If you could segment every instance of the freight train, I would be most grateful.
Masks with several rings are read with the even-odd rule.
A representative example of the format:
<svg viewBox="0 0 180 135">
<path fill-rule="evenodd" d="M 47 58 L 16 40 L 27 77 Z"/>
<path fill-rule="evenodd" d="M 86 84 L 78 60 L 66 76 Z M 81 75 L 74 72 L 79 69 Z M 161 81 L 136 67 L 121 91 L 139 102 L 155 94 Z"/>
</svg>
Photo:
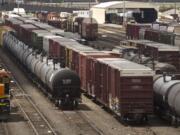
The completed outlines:
<svg viewBox="0 0 180 135">
<path fill-rule="evenodd" d="M 81 89 L 118 115 L 124 120 L 128 120 L 131 119 L 141 121 L 147 120 L 148 115 L 153 114 L 153 90 L 152 92 L 153 71 L 149 68 L 142 65 L 137 64 L 124 59 L 118 58 L 109 53 L 101 52 L 92 48 L 84 46 L 70 39 L 65 38 L 51 35 L 47 41 L 49 43 L 43 44 L 42 48 L 46 48 L 48 50 L 42 49 L 46 52 L 47 56 L 59 61 L 64 67 L 68 67 L 79 75 L 82 81 Z M 68 85 L 71 82 L 70 79 L 74 81 L 73 87 L 77 85 L 77 76 L 72 78 L 73 74 L 69 71 L 60 73 L 62 68 L 59 68 L 59 70 L 52 70 L 60 67 L 56 65 L 54 67 L 52 63 L 48 62 L 48 68 L 45 58 L 46 57 L 42 58 L 39 54 L 35 54 L 31 49 L 29 50 L 32 46 L 28 47 L 20 42 L 17 41 L 15 37 L 8 33 L 4 34 L 4 46 L 9 50 L 36 76 L 41 80 L 43 84 L 47 86 L 47 91 L 56 92 L 52 94 L 57 97 L 57 87 L 62 82 Z M 78 90 L 79 83 L 76 89 L 68 89 L 65 87 L 61 90 L 72 91 L 74 90 L 74 94 L 80 95 Z M 66 77 L 64 81 L 62 80 L 64 76 Z M 54 76 L 55 73 L 59 73 L 58 74 Z M 61 82 L 57 83 L 59 79 Z M 45 69 L 44 73 L 41 72 Z M 129 65 L 133 65 L 130 68 Z M 54 71 L 54 74 L 51 73 Z"/>
<path fill-rule="evenodd" d="M 8 33 L 5 33 L 3 39 L 4 46 L 19 60 L 22 64 L 42 82 L 46 88 L 46 92 L 50 93 L 53 100 L 57 106 L 65 106 L 69 105 L 73 107 L 77 107 L 78 104 L 81 96 L 80 89 L 80 80 L 77 74 L 67 68 L 62 68 L 60 64 L 56 64 L 51 61 L 48 61 L 47 57 L 42 58 L 44 57 L 35 54 L 32 49 L 30 49 L 24 44 L 15 38 L 15 37 Z"/>
<path fill-rule="evenodd" d="M 72 15 L 68 15 L 67 17 L 60 17 L 58 13 L 52 13 L 52 12 L 44 14 L 43 12 L 38 12 L 36 15 L 38 19 L 42 22 L 46 22 L 50 25 L 54 26 L 54 27 L 62 29 L 69 32 L 78 33 L 83 38 L 87 40 L 96 40 L 98 37 L 98 24 L 96 20 L 94 18 L 80 17 Z M 55 19 L 50 19 L 53 18 Z"/>
<path fill-rule="evenodd" d="M 40 32 L 38 32 L 42 34 L 36 34 L 38 43 L 30 44 L 32 40 L 34 29 L 41 29 L 34 26 L 35 27 L 24 26 L 25 21 L 20 23 L 22 24 L 18 24 L 17 21 L 11 21 L 14 23 L 8 24 L 16 30 L 16 37 L 25 42 L 31 48 L 38 50 L 49 57 L 62 63 L 63 67 L 68 67 L 76 72 L 80 77 L 82 81 L 81 89 L 88 94 L 93 97 L 105 106 L 109 108 L 119 115 L 124 119 L 138 119 L 145 120 L 148 114 L 153 114 L 153 93 L 152 89 L 153 83 L 152 78 L 154 75 L 150 69 L 138 64 L 132 63 L 124 59 L 118 58 L 110 53 L 99 51 L 89 47 L 80 44 L 73 40 L 64 37 L 56 36 L 49 32 L 49 36 Z M 161 102 L 155 101 L 155 107 L 161 108 Z M 171 67 L 167 69 L 178 70 L 179 67 Z M 167 71 L 166 68 L 161 68 L 158 70 L 163 70 L 162 72 Z M 21 36 L 30 36 L 25 38 Z M 158 94 L 154 91 L 155 96 Z M 156 52 L 160 53 L 163 57 L 163 53 Z M 175 112 L 171 114 L 174 116 Z M 39 55 L 35 57 L 39 58 Z M 167 108 L 168 111 L 171 108 Z M 22 31 L 25 33 L 27 34 L 23 34 Z M 169 84 L 173 87 L 173 85 Z"/>
</svg>

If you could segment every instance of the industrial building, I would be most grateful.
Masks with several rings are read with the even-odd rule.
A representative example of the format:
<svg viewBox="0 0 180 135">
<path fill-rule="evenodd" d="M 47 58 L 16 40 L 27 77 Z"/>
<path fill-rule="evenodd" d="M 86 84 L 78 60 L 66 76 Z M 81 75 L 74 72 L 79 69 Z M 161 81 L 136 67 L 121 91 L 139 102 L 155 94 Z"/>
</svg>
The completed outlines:
<svg viewBox="0 0 180 135">
<path fill-rule="evenodd" d="M 112 2 L 107 2 L 101 3 L 92 7 L 91 10 L 92 14 L 92 18 L 96 19 L 99 24 L 101 24 L 105 23 L 106 18 L 106 14 L 109 13 L 115 12 L 118 13 L 123 13 L 123 8 L 125 8 L 125 12 L 130 11 L 136 10 L 142 8 L 154 8 L 156 7 L 150 3 L 138 2 L 133 2 L 127 1 L 126 0 L 125 5 L 123 1 L 110 1 Z M 157 7 L 155 8 L 157 9 L 159 8 Z"/>
</svg>

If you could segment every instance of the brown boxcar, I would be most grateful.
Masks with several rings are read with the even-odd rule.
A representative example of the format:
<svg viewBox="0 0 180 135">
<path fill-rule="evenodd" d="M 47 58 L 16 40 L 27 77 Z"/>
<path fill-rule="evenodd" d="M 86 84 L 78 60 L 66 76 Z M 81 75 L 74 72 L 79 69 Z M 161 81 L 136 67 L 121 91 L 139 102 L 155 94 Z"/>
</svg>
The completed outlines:
<svg viewBox="0 0 180 135">
<path fill-rule="evenodd" d="M 58 50 L 59 54 L 56 54 L 57 52 L 58 51 L 52 52 L 50 50 L 49 55 L 51 59 L 54 55 L 58 56 L 57 58 L 60 62 L 65 63 L 66 66 L 69 66 L 70 62 L 69 49 L 68 51 L 67 47 L 73 46 L 79 43 L 76 42 L 76 41 L 62 37 L 58 36 L 60 37 L 54 38 L 49 40 L 49 49 L 51 45 L 52 47 L 50 48 L 56 47 L 54 46 L 58 46 L 59 50 L 59 52 Z"/>
<path fill-rule="evenodd" d="M 19 25 L 24 23 L 23 22 L 23 21 L 18 20 L 15 18 L 7 18 L 9 19 L 5 19 L 5 24 L 8 26 L 12 27 L 14 30 L 19 31 Z"/>
<path fill-rule="evenodd" d="M 109 107 L 123 118 L 131 118 L 136 119 L 137 117 L 135 116 L 142 116 L 139 118 L 143 118 L 150 114 L 154 113 L 153 112 L 153 72 L 150 68 L 119 58 L 98 58 L 94 65 L 94 74 L 95 78 L 94 90 L 97 95 L 95 95 L 97 99 L 98 100 L 105 105 Z"/>
<path fill-rule="evenodd" d="M 107 53 L 102 52 L 95 50 L 92 51 L 86 52 L 80 52 L 79 55 L 79 75 L 81 79 L 81 84 L 82 90 L 83 90 L 89 94 L 89 95 L 94 96 L 94 94 L 90 88 L 90 86 L 92 79 L 92 70 L 90 62 L 90 59 L 99 58 L 104 58 L 109 57 L 107 58 L 116 57 L 112 55 Z"/>
<path fill-rule="evenodd" d="M 145 37 L 144 35 L 145 39 L 157 42 L 161 41 L 160 40 L 160 32 L 157 30 L 150 29 L 146 29 L 145 33 Z"/>
<path fill-rule="evenodd" d="M 88 40 L 96 40 L 98 37 L 98 24 L 96 20 L 92 18 L 84 18 L 82 24 L 82 35 L 81 33 L 82 38 L 84 38 Z"/>
<path fill-rule="evenodd" d="M 40 29 L 35 26 L 31 24 L 22 24 L 21 26 L 20 24 L 20 28 L 19 31 L 18 36 L 20 39 L 22 41 L 28 45 L 31 45 L 31 41 L 32 37 L 31 39 L 31 34 L 33 30 L 37 30 Z"/>
<path fill-rule="evenodd" d="M 139 34 L 141 28 L 142 29 L 146 29 L 151 27 L 151 25 L 147 24 L 127 24 L 126 31 L 126 35 L 128 38 L 129 39 L 139 39 L 140 35 L 140 32 Z"/>
<path fill-rule="evenodd" d="M 75 44 L 72 46 L 73 45 L 66 46 L 67 51 L 66 55 L 67 54 L 68 57 L 69 55 L 69 67 L 73 70 L 77 72 L 79 75 L 79 53 L 83 52 L 98 51 L 90 47 L 82 45 L 78 43 L 77 43 Z"/>
</svg>

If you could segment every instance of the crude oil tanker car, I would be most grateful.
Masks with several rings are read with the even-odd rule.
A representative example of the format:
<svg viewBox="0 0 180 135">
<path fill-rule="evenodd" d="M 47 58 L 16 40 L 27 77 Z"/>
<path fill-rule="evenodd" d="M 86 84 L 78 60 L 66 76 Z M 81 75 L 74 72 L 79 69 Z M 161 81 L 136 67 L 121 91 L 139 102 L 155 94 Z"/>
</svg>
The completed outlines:
<svg viewBox="0 0 180 135">
<path fill-rule="evenodd" d="M 52 98 L 58 106 L 61 105 L 63 106 L 69 104 L 73 106 L 77 106 L 80 99 L 81 94 L 80 93 L 80 80 L 77 74 L 67 68 L 61 68 L 60 64 L 54 64 L 52 61 L 48 62 L 46 61 L 46 57 L 43 58 L 39 55 L 35 55 L 35 53 L 24 44 L 8 33 L 4 34 L 4 44 L 7 49 L 26 67 L 29 71 L 41 81 L 46 88 L 47 92 L 51 94 Z"/>
</svg>

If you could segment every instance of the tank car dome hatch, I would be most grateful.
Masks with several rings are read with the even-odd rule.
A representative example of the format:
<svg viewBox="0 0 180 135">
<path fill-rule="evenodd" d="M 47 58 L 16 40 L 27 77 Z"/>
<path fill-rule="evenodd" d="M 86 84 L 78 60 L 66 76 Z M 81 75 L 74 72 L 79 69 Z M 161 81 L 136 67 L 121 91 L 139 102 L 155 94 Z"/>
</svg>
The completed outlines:
<svg viewBox="0 0 180 135">
<path fill-rule="evenodd" d="M 176 67 L 173 65 L 167 63 L 163 63 L 159 62 L 155 64 L 155 70 L 160 73 L 166 72 L 167 73 L 173 73 L 177 71 Z"/>
<path fill-rule="evenodd" d="M 151 62 L 151 58 L 149 57 L 145 57 L 144 55 L 142 56 L 141 57 L 141 63 L 146 65 L 147 64 L 150 62 Z"/>
<path fill-rule="evenodd" d="M 56 86 L 62 86 L 67 85 L 65 86 L 69 85 L 71 88 L 71 86 L 80 85 L 80 79 L 76 73 L 67 69 L 63 69 L 59 71 L 55 74 L 50 77 L 50 88 L 54 89 L 58 87 Z"/>
<path fill-rule="evenodd" d="M 155 93 L 162 94 L 160 93 L 160 89 L 164 84 L 164 80 L 167 81 L 171 81 L 172 77 L 170 76 L 163 76 L 165 77 L 162 76 L 160 77 L 154 81 L 153 88 Z"/>
<path fill-rule="evenodd" d="M 133 52 L 127 52 L 123 54 L 123 58 L 124 58 L 131 61 L 131 60 L 135 58 L 133 57 L 136 57 L 136 54 Z"/>
</svg>

